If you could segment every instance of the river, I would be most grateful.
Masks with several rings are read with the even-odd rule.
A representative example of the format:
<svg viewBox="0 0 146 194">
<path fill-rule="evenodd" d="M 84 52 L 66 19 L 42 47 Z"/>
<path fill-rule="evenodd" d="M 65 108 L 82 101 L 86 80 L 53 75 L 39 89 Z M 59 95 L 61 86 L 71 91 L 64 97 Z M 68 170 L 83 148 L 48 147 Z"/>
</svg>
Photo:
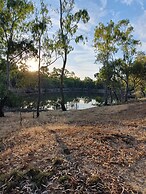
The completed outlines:
<svg viewBox="0 0 146 194">
<path fill-rule="evenodd" d="M 69 92 L 65 93 L 65 105 L 68 111 L 69 110 L 74 109 L 78 109 L 78 110 L 90 108 L 95 107 L 101 103 L 103 102 L 103 95 L 101 94 L 85 92 L 79 93 L 76 92 L 72 93 L 70 92 L 68 93 Z M 59 100 L 60 102 L 60 94 L 58 93 L 53 93 L 49 94 L 43 94 L 41 97 L 40 109 L 43 110 L 52 110 L 59 109 L 60 107 Z M 36 109 L 37 101 L 37 95 L 31 94 L 29 94 L 21 97 L 21 108 L 27 110 L 27 109 L 32 110 Z"/>
</svg>

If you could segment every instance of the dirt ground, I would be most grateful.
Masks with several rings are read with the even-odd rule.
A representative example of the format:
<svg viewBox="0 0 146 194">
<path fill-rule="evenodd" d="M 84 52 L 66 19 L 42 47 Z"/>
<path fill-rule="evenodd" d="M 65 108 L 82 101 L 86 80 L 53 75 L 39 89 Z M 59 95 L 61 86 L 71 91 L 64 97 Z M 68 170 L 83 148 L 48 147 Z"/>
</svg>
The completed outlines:
<svg viewBox="0 0 146 194">
<path fill-rule="evenodd" d="M 72 110 L 64 112 L 58 110 L 54 111 L 41 112 L 40 118 L 33 118 L 33 113 L 22 113 L 20 119 L 20 113 L 7 112 L 5 117 L 0 119 L 0 177 L 0 193 L 53 193 L 68 193 L 76 194 L 87 193 L 100 193 L 119 194 L 138 193 L 146 194 L 146 101 L 139 102 L 121 105 L 103 107 L 99 107 L 83 110 Z M 19 175 L 15 172 L 21 172 L 21 180 Z M 40 178 L 35 178 L 42 173 Z"/>
</svg>

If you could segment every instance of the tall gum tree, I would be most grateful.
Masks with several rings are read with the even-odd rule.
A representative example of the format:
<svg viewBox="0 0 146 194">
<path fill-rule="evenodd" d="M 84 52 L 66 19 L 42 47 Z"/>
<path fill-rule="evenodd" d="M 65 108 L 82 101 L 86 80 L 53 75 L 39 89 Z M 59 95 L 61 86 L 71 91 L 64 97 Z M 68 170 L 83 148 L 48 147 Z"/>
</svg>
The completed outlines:
<svg viewBox="0 0 146 194">
<path fill-rule="evenodd" d="M 44 47 L 45 42 L 49 41 L 48 40 L 47 32 L 48 30 L 51 26 L 51 20 L 49 16 L 48 15 L 48 10 L 43 0 L 41 0 L 40 3 L 40 13 L 37 12 L 37 9 L 36 11 L 36 15 L 35 19 L 32 23 L 32 32 L 33 38 L 35 42 L 36 47 L 38 51 L 38 93 L 37 110 L 37 116 L 38 118 L 40 114 L 39 107 L 40 109 L 41 92 L 41 70 L 42 54 L 42 50 Z"/>
<path fill-rule="evenodd" d="M 130 20 L 120 20 L 117 25 L 117 29 L 119 33 L 119 37 L 118 44 L 123 54 L 122 62 L 120 63 L 120 67 L 118 71 L 117 70 L 117 75 L 124 81 L 126 86 L 125 87 L 125 97 L 124 101 L 126 102 L 128 101 L 129 85 L 131 71 L 132 65 L 133 67 L 133 62 L 136 56 L 137 52 L 137 47 L 140 43 L 140 41 L 133 38 L 133 34 L 134 29 L 131 25 L 129 21 Z M 120 75 L 121 72 L 121 77 Z"/>
<path fill-rule="evenodd" d="M 9 90 L 11 85 L 10 84 L 10 68 L 14 46 L 15 46 L 14 41 L 15 43 L 20 40 L 20 34 L 22 37 L 22 31 L 24 30 L 23 26 L 25 26 L 26 27 L 24 22 L 30 13 L 31 14 L 33 11 L 33 6 L 32 2 L 25 0 L 1 0 L 0 3 L 0 8 L 1 6 L 0 13 L 0 32 L 2 36 L 1 35 L 0 41 L 1 47 L 1 51 L 6 60 L 7 65 L 6 63 L 7 68 L 6 69 L 6 77 L 7 89 Z"/>
<path fill-rule="evenodd" d="M 3 108 L 9 95 L 9 90 L 11 89 L 10 74 L 11 66 L 14 62 L 16 60 L 22 56 L 23 52 L 24 52 L 28 51 L 28 47 L 32 46 L 31 43 L 27 42 L 24 41 L 23 32 L 25 31 L 24 28 L 27 27 L 26 20 L 28 17 L 33 11 L 33 5 L 31 1 L 23 0 L 0 0 L 0 53 L 1 57 L 5 60 L 6 70 L 6 78 L 5 85 L 4 89 L 5 89 L 4 95 L 0 97 L 0 117 L 4 115 Z"/>
<path fill-rule="evenodd" d="M 136 48 L 139 43 L 139 41 L 134 39 L 132 34 L 133 30 L 133 28 L 130 24 L 128 20 L 121 20 L 116 24 L 112 21 L 109 22 L 106 26 L 102 23 L 98 23 L 100 24 L 95 28 L 94 39 L 94 44 L 96 55 L 96 62 L 98 62 L 102 63 L 103 67 L 102 67 L 100 75 L 104 81 L 105 87 L 105 105 L 107 104 L 108 98 L 108 91 L 111 91 L 111 84 L 114 89 L 120 79 L 121 84 L 123 85 L 122 81 L 123 82 L 124 82 L 125 87 L 124 98 L 125 103 L 128 99 L 129 84 L 130 72 L 136 52 Z M 123 57 L 117 59 L 117 54 Z M 114 90 L 114 94 L 115 92 L 115 88 Z"/>
<path fill-rule="evenodd" d="M 68 58 L 68 55 L 73 49 L 72 45 L 71 47 L 71 42 L 74 41 L 77 43 L 81 40 L 82 42 L 84 39 L 83 35 L 77 35 L 78 28 L 79 26 L 79 22 L 87 23 L 88 22 L 90 18 L 87 11 L 85 9 L 81 10 L 78 11 L 74 13 L 74 0 L 59 0 L 59 3 L 60 7 L 59 12 L 60 16 L 59 17 L 60 25 L 58 35 L 58 52 L 60 56 L 61 54 L 63 64 L 62 67 L 62 69 L 60 77 L 60 84 L 61 102 L 61 107 L 63 111 L 66 111 L 64 95 L 63 88 L 64 77 L 64 73 L 66 66 Z"/>
<path fill-rule="evenodd" d="M 104 23 L 99 23 L 98 26 L 96 26 L 94 34 L 94 45 L 96 56 L 96 63 L 99 62 L 103 65 L 102 71 L 102 77 L 104 81 L 105 92 L 104 103 L 106 106 L 108 102 L 108 87 L 110 83 L 112 75 L 111 74 L 111 62 L 113 59 L 115 54 L 118 50 L 116 42 L 117 40 L 115 24 L 112 20 L 106 25 L 102 24 Z"/>
</svg>

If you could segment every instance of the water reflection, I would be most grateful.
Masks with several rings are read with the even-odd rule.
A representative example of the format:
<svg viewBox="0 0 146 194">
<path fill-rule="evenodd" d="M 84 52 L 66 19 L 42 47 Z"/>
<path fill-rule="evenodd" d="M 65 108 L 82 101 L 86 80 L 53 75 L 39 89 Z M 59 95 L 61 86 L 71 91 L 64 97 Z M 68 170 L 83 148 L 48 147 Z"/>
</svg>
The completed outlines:
<svg viewBox="0 0 146 194">
<path fill-rule="evenodd" d="M 78 110 L 90 108 L 95 107 L 103 102 L 103 97 L 96 94 L 66 94 L 65 97 L 66 100 L 65 105 L 68 111 L 69 110 Z M 40 107 L 41 110 L 52 110 L 61 109 L 60 102 L 60 96 L 56 94 L 54 94 L 49 95 L 43 95 L 41 100 Z M 22 101 L 21 108 L 26 110 L 34 110 L 36 109 L 37 101 L 37 95 L 28 95 L 30 96 L 25 96 Z"/>
<path fill-rule="evenodd" d="M 78 101 L 74 101 L 74 100 L 71 102 L 67 102 L 67 106 L 66 106 L 68 110 L 74 109 L 78 110 L 76 109 L 82 110 L 80 109 L 85 109 L 95 107 L 97 106 L 96 100 L 94 99 L 88 99 L 87 101 L 87 98 L 78 98 Z"/>
</svg>

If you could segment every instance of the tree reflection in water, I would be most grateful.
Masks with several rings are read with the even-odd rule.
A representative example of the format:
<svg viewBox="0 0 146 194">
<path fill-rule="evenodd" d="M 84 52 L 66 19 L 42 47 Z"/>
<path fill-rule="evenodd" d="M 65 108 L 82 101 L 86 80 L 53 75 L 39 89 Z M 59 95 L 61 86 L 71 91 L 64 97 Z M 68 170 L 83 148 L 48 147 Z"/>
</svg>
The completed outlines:
<svg viewBox="0 0 146 194">
<path fill-rule="evenodd" d="M 69 110 L 75 109 L 74 110 L 80 109 L 84 109 L 94 107 L 102 103 L 102 96 L 97 94 L 90 94 L 88 97 L 88 94 L 80 94 L 74 93 L 76 94 L 66 94 L 65 98 L 66 100 L 65 105 L 68 111 Z M 52 95 L 54 94 L 49 95 L 49 94 L 47 95 L 43 95 L 40 104 L 40 110 L 44 111 L 47 110 L 54 110 L 61 109 L 60 102 L 60 96 L 57 94 Z M 34 110 L 36 109 L 37 95 L 31 95 L 27 96 L 25 96 L 21 97 L 23 98 L 21 106 L 21 109 L 26 110 Z"/>
</svg>

